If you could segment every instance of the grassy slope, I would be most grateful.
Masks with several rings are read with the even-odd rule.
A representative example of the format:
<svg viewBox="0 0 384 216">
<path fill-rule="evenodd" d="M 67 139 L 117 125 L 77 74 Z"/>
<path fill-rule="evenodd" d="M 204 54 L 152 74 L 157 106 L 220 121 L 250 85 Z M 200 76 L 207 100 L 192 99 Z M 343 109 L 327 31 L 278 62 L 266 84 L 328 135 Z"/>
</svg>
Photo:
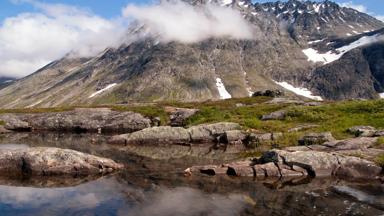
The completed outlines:
<svg viewBox="0 0 384 216">
<path fill-rule="evenodd" d="M 195 125 L 205 123 L 210 123 L 224 121 L 237 122 L 247 129 L 254 129 L 263 132 L 287 132 L 290 128 L 307 123 L 320 125 L 319 127 L 296 133 L 285 133 L 285 135 L 279 142 L 280 145 L 292 145 L 295 140 L 304 133 L 309 132 L 323 132 L 328 131 L 332 132 L 335 137 L 339 139 L 351 137 L 346 131 L 349 127 L 359 125 L 370 125 L 379 128 L 384 128 L 384 100 L 358 101 L 330 102 L 315 107 L 291 105 L 279 104 L 281 105 L 264 104 L 271 98 L 261 97 L 251 98 L 233 99 L 221 101 L 211 101 L 200 103 L 190 103 L 164 102 L 156 104 L 124 105 L 107 105 L 98 107 L 108 107 L 118 111 L 134 111 L 150 117 L 160 117 L 164 126 L 169 122 L 167 113 L 163 110 L 165 106 L 172 106 L 190 108 L 199 108 L 200 112 L 188 120 L 188 125 Z M 0 113 L 31 113 L 54 112 L 66 111 L 74 109 L 74 107 L 61 107 L 57 108 L 42 108 L 7 110 L 0 110 Z M 288 119 L 281 121 L 260 121 L 261 116 L 280 109 L 284 109 L 288 110 Z M 235 105 L 240 103 L 246 105 L 239 107 Z M 78 106 L 82 108 L 87 106 Z"/>
</svg>

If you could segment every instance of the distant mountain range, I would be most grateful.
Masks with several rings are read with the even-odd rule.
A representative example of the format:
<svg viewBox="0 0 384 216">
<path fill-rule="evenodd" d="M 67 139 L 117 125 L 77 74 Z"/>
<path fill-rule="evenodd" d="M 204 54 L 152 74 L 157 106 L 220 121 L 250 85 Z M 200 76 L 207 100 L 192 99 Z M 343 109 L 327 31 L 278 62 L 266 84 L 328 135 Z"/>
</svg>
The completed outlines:
<svg viewBox="0 0 384 216">
<path fill-rule="evenodd" d="M 254 39 L 238 40 L 223 38 L 213 38 L 195 43 L 185 43 L 175 42 L 159 43 L 155 37 L 147 37 L 114 49 L 110 48 L 96 56 L 89 58 L 73 58 L 65 57 L 53 62 L 27 77 L 18 80 L 0 90 L 0 106 L 4 108 L 23 107 L 44 107 L 81 104 L 125 103 L 133 101 L 161 101 L 165 100 L 188 101 L 218 100 L 233 97 L 246 97 L 257 91 L 271 89 L 282 89 L 291 94 L 297 94 L 315 99 L 327 99 L 336 100 L 366 98 L 378 98 L 384 91 L 384 23 L 367 14 L 362 13 L 350 8 L 344 8 L 331 1 L 317 2 L 292 0 L 285 2 L 253 3 L 249 0 L 183 0 L 197 7 L 208 2 L 223 7 L 231 7 L 240 12 L 245 20 L 258 30 L 258 34 Z M 127 36 L 137 34 L 145 30 L 145 26 L 135 22 L 128 31 Z"/>
</svg>

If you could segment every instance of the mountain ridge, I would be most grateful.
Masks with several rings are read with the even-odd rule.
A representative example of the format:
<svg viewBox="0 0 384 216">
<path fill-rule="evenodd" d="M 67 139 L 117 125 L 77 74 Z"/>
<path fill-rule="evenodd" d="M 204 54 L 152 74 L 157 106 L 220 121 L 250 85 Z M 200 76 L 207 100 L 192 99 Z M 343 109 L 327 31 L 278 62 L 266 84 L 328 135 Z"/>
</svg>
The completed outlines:
<svg viewBox="0 0 384 216">
<path fill-rule="evenodd" d="M 331 97 L 329 92 L 341 91 L 337 86 L 319 85 L 323 82 L 332 82 L 331 78 L 320 76 L 319 68 L 324 67 L 321 62 L 311 62 L 304 50 L 312 49 L 319 53 L 324 52 L 338 52 L 337 48 L 350 44 L 364 37 L 384 33 L 379 29 L 384 28 L 384 24 L 374 18 L 351 9 L 341 7 L 329 0 L 320 3 L 295 1 L 254 4 L 244 0 L 222 1 L 188 0 L 190 4 L 197 5 L 211 2 L 238 10 L 249 23 L 260 31 L 255 40 L 240 40 L 224 38 L 213 38 L 199 42 L 187 44 L 178 42 L 159 43 L 155 38 L 146 37 L 115 49 L 109 48 L 97 56 L 89 58 L 65 58 L 53 62 L 34 73 L 0 90 L 0 107 L 6 108 L 39 106 L 44 107 L 81 104 L 124 103 L 132 101 L 158 101 L 167 100 L 190 101 L 217 100 L 223 98 L 223 88 L 232 97 L 246 97 L 259 90 L 274 89 L 286 90 L 279 83 L 286 82 L 298 88 L 308 88 L 326 99 L 343 99 L 354 98 L 354 94 L 339 94 L 346 97 Z M 362 94 L 363 98 L 377 98 L 382 88 L 382 82 L 374 82 L 376 87 L 367 86 L 367 94 Z M 140 32 L 143 27 L 138 28 L 132 27 L 135 34 Z M 327 71 L 336 71 L 338 65 Z M 383 70 L 377 70 L 374 74 L 381 74 Z M 322 27 L 331 24 L 332 28 Z M 321 81 L 316 84 L 312 79 Z"/>
</svg>

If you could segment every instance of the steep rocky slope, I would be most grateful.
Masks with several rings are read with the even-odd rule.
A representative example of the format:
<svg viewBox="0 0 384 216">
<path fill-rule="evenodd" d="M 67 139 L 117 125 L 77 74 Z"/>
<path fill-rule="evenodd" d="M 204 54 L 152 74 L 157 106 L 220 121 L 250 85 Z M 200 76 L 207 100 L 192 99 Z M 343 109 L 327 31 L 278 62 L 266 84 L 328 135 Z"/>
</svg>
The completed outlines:
<svg viewBox="0 0 384 216">
<path fill-rule="evenodd" d="M 256 33 L 253 40 L 234 40 L 226 38 L 213 38 L 197 43 L 188 44 L 177 42 L 160 43 L 154 38 L 145 38 L 122 46 L 117 49 L 108 49 L 93 58 L 73 58 L 65 57 L 46 66 L 33 74 L 18 81 L 0 91 L 0 107 L 6 108 L 21 107 L 43 107 L 80 104 L 121 103 L 132 101 L 156 101 L 165 100 L 198 101 L 212 99 L 216 100 L 231 97 L 246 97 L 255 91 L 269 89 L 282 89 L 288 85 L 299 87 L 297 94 L 306 86 L 324 98 L 335 99 L 343 99 L 353 97 L 361 97 L 368 98 L 377 97 L 381 89 L 373 86 L 373 82 L 361 83 L 362 88 L 366 89 L 365 93 L 355 95 L 351 93 L 357 89 L 339 88 L 332 82 L 328 85 L 323 84 L 330 76 L 320 72 L 324 62 L 311 59 L 311 55 L 330 52 L 337 52 L 336 42 L 352 43 L 380 28 L 384 27 L 383 23 L 370 16 L 349 8 L 343 8 L 329 1 L 321 3 L 296 1 L 256 4 L 252 4 L 250 0 L 235 0 L 231 1 L 215 0 L 185 0 L 197 7 L 208 2 L 238 10 L 251 25 Z M 138 34 L 146 28 L 136 23 L 127 34 Z M 380 62 L 371 60 L 371 69 Z M 330 68 L 338 62 L 325 65 Z M 333 97 L 334 92 L 338 92 L 339 97 Z"/>
</svg>

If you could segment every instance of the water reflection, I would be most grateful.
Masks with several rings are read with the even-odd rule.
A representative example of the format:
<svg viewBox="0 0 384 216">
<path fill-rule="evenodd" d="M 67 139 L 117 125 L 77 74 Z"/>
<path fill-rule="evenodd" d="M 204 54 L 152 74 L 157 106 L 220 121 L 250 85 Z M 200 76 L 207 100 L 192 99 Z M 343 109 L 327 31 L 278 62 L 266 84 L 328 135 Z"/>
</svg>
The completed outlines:
<svg viewBox="0 0 384 216">
<path fill-rule="evenodd" d="M 211 215 L 229 216 L 236 215 L 383 215 L 384 190 L 382 185 L 378 182 L 351 183 L 333 179 L 264 179 L 221 177 L 192 176 L 187 178 L 182 175 L 184 169 L 192 165 L 221 163 L 228 156 L 221 153 L 207 155 L 204 148 L 200 147 L 191 150 L 185 147 L 155 146 L 110 146 L 104 142 L 109 138 L 99 135 L 25 134 L 12 134 L 0 140 L 0 149 L 25 148 L 39 146 L 47 146 L 67 148 L 111 158 L 126 165 L 126 169 L 114 175 L 102 177 L 74 178 L 46 177 L 27 179 L 12 179 L 0 178 L 0 215 L 125 215 L 131 216 L 153 215 L 157 216 L 180 215 L 192 216 Z M 175 159 L 172 155 L 178 155 Z M 6 143 L 17 143 L 11 145 Z"/>
<path fill-rule="evenodd" d="M 196 189 L 183 187 L 171 188 L 154 187 L 148 191 L 133 186 L 125 185 L 116 180 L 116 176 L 106 177 L 74 187 L 56 188 L 38 188 L 30 187 L 0 186 L 0 207 L 1 215 L 130 215 L 134 216 L 145 215 L 157 215 L 161 216 L 174 215 L 219 215 L 223 216 L 238 215 L 243 210 L 244 202 L 240 195 L 232 195 L 206 194 Z"/>
</svg>

